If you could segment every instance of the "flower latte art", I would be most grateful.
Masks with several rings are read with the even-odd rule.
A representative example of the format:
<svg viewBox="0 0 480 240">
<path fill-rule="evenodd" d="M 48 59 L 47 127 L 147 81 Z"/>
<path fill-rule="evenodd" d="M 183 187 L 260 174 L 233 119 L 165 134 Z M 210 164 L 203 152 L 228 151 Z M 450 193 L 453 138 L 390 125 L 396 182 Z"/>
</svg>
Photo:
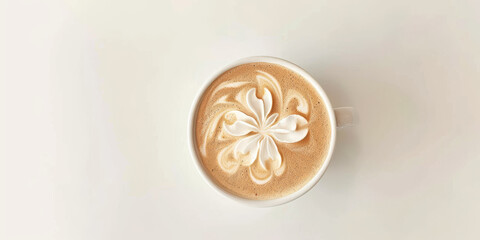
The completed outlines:
<svg viewBox="0 0 480 240">
<path fill-rule="evenodd" d="M 330 125 L 325 105 L 315 88 L 301 76 L 290 70 L 278 65 L 266 63 L 252 63 L 238 66 L 227 71 L 215 79 L 203 94 L 196 113 L 195 122 L 195 137 L 197 153 L 205 170 L 215 183 L 224 189 L 241 197 L 252 199 L 271 199 L 281 197 L 298 190 L 310 180 L 322 165 L 329 147 Z"/>
<path fill-rule="evenodd" d="M 223 126 L 227 133 L 233 136 L 245 136 L 233 144 L 234 157 L 238 163 L 244 166 L 250 166 L 257 160 L 263 170 L 271 172 L 266 179 L 259 177 L 250 168 L 250 175 L 253 181 L 259 184 L 263 184 L 269 181 L 274 171 L 276 175 L 282 174 L 283 171 L 278 171 L 282 165 L 282 159 L 275 142 L 276 141 L 288 143 L 293 143 L 301 140 L 308 134 L 307 124 L 307 120 L 303 117 L 299 115 L 290 115 L 277 122 L 278 113 L 274 113 L 269 116 L 272 106 L 272 96 L 268 89 L 264 89 L 264 95 L 262 99 L 258 99 L 255 94 L 255 89 L 250 89 L 246 95 L 246 102 L 251 112 L 256 117 L 254 118 L 240 111 L 230 111 L 225 116 L 233 115 L 236 120 L 231 126 L 224 123 Z M 224 162 L 223 154 L 218 156 L 219 165 L 226 171 L 232 171 L 232 169 L 224 168 Z M 271 168 L 267 169 L 266 165 L 267 161 L 271 161 Z M 255 133 L 248 136 L 249 133 Z"/>
</svg>

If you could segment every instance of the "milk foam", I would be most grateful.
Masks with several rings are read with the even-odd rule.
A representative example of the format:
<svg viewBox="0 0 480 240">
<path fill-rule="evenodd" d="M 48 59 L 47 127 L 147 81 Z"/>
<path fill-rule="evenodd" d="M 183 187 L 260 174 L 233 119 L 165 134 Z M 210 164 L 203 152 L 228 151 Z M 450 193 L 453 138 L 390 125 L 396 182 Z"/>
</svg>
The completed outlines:
<svg viewBox="0 0 480 240">
<path fill-rule="evenodd" d="M 248 168 L 250 177 L 253 182 L 260 185 L 268 183 L 275 176 L 283 175 L 286 165 L 278 148 L 277 143 L 296 143 L 305 138 L 308 133 L 308 120 L 298 114 L 286 114 L 285 109 L 292 101 L 296 102 L 296 111 L 306 114 L 310 111 L 307 100 L 300 92 L 289 89 L 284 99 L 279 82 L 270 74 L 264 71 L 257 70 L 256 80 L 257 84 L 253 87 L 246 82 L 232 82 L 226 81 L 218 85 L 212 92 L 211 96 L 222 93 L 224 89 L 237 89 L 220 96 L 216 96 L 215 105 L 222 105 L 222 110 L 215 113 L 206 127 L 203 143 L 200 147 L 200 151 L 203 156 L 207 155 L 205 146 L 211 141 L 215 141 L 213 137 L 214 130 L 221 125 L 222 133 L 217 136 L 217 140 L 222 141 L 233 139 L 232 143 L 219 150 L 217 156 L 217 161 L 221 170 L 229 174 L 234 174 L 241 165 Z M 272 112 L 272 107 L 275 103 L 279 112 Z M 261 98 L 257 97 L 258 90 L 263 90 Z M 235 96 L 229 96 L 230 92 L 236 92 Z M 254 167 L 254 163 L 258 163 L 259 168 Z M 240 110 L 238 105 L 243 106 Z"/>
</svg>

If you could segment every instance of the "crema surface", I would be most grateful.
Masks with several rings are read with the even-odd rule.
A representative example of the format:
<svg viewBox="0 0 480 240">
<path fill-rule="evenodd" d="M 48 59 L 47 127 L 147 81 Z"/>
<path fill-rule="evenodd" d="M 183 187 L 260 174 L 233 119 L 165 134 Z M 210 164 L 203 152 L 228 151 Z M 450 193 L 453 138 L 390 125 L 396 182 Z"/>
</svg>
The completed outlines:
<svg viewBox="0 0 480 240">
<path fill-rule="evenodd" d="M 235 67 L 221 74 L 206 90 L 201 99 L 196 112 L 195 137 L 197 153 L 205 170 L 218 186 L 238 196 L 249 199 L 265 200 L 279 198 L 290 194 L 300 189 L 316 174 L 323 164 L 330 146 L 331 128 L 326 107 L 321 97 L 310 83 L 298 74 L 282 66 L 269 63 L 250 63 Z"/>
</svg>

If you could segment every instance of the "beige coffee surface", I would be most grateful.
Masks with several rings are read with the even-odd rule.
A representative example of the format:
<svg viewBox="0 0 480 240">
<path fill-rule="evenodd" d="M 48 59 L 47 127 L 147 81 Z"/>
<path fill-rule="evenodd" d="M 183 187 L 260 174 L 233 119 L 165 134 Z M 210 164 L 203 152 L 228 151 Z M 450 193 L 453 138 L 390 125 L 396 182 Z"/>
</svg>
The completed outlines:
<svg viewBox="0 0 480 240">
<path fill-rule="evenodd" d="M 201 160 L 204 169 L 217 185 L 225 190 L 243 198 L 263 200 L 279 198 L 290 194 L 298 190 L 311 180 L 324 163 L 330 144 L 331 128 L 326 107 L 322 99 L 313 86 L 298 74 L 279 65 L 268 63 L 250 63 L 235 67 L 223 73 L 207 88 L 202 97 L 196 112 L 195 135 L 197 154 Z M 271 94 L 272 105 L 267 117 L 278 114 L 271 126 L 275 125 L 286 127 L 280 121 L 294 115 L 299 119 L 305 119 L 306 124 L 297 123 L 295 134 L 307 128 L 309 130 L 301 140 L 294 142 L 283 142 L 271 136 L 274 147 L 265 141 L 266 151 L 262 152 L 262 139 L 267 138 L 268 131 L 251 132 L 241 136 L 234 136 L 225 129 L 226 124 L 232 126 L 240 118 L 233 116 L 232 111 L 238 111 L 254 119 L 261 125 L 261 119 L 256 117 L 247 101 L 248 91 L 254 89 L 256 98 L 263 101 L 266 106 L 266 100 Z M 243 139 L 258 136 L 260 147 L 256 154 L 256 158 L 251 164 L 241 159 L 242 153 L 235 153 L 237 144 Z M 262 166 L 260 156 L 264 153 L 268 156 L 280 156 L 269 158 Z M 275 147 L 280 155 L 274 154 Z"/>
</svg>

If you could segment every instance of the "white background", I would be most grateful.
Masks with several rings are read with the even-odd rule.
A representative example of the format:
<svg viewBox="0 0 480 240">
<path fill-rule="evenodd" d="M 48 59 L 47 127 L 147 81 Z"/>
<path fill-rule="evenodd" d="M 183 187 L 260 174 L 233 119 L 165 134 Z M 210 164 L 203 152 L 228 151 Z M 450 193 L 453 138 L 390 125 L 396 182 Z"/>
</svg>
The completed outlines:
<svg viewBox="0 0 480 240">
<path fill-rule="evenodd" d="M 372 0 L 270 1 L 164 1 L 160 0 L 112 1 L 13 1 L 2 2 L 2 100 L 2 203 L 0 239 L 161 239 L 184 238 L 227 239 L 401 239 L 480 239 L 480 200 L 480 2 L 475 0 L 418 0 L 396 1 Z M 284 58 L 301 66 L 313 75 L 324 88 L 334 107 L 351 106 L 356 108 L 361 119 L 358 126 L 338 131 L 337 146 L 330 167 L 319 183 L 303 197 L 283 206 L 261 209 L 247 207 L 221 196 L 208 186 L 195 169 L 187 147 L 187 116 L 192 101 L 202 83 L 214 72 L 236 59 L 253 55 L 269 55 Z"/>
</svg>

